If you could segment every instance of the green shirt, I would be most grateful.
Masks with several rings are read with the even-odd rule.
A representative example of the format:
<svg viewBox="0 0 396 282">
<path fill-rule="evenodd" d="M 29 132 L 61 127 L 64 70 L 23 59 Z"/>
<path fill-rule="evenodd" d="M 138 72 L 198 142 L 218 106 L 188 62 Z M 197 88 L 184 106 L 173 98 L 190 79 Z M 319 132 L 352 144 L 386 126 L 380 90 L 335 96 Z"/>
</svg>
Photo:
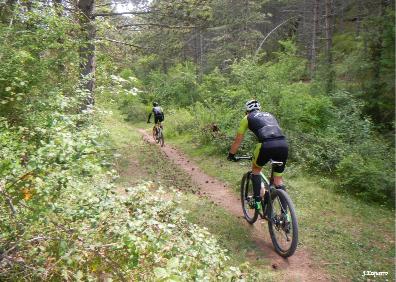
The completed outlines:
<svg viewBox="0 0 396 282">
<path fill-rule="evenodd" d="M 246 132 L 248 128 L 248 122 L 247 115 L 245 115 L 245 117 L 241 120 L 237 133 L 240 134 L 244 135 Z"/>
</svg>

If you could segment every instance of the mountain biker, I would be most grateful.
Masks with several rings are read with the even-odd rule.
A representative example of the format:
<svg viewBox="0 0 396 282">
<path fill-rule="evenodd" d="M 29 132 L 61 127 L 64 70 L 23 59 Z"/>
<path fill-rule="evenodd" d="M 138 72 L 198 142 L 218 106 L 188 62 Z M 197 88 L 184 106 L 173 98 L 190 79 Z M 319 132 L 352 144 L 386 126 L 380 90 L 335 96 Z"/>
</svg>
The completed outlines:
<svg viewBox="0 0 396 282">
<path fill-rule="evenodd" d="M 153 134 L 156 130 L 156 125 L 158 124 L 162 129 L 162 125 L 161 122 L 164 121 L 164 114 L 162 109 L 157 102 L 153 102 L 152 104 L 153 106 L 152 110 L 149 115 L 147 123 L 150 123 L 150 120 L 153 113 L 154 115 L 154 122 L 155 124 L 153 128 Z"/>
<path fill-rule="evenodd" d="M 261 178 L 260 173 L 263 166 L 270 160 L 283 162 L 283 165 L 279 166 L 274 166 L 273 170 L 274 182 L 275 187 L 279 189 L 285 189 L 283 182 L 282 176 L 288 156 L 288 145 L 285 137 L 275 117 L 271 114 L 267 112 L 260 112 L 260 103 L 256 100 L 250 100 L 245 104 L 246 112 L 246 116 L 242 119 L 234 141 L 230 149 L 229 154 L 227 159 L 231 161 L 236 161 L 235 155 L 241 143 L 248 128 L 255 134 L 259 142 L 256 146 L 253 155 L 252 170 L 252 174 L 251 178 L 253 183 L 253 187 L 255 203 L 255 209 L 262 210 L 260 193 L 261 187 Z M 269 200 L 269 196 L 265 195 L 265 202 Z"/>
</svg>

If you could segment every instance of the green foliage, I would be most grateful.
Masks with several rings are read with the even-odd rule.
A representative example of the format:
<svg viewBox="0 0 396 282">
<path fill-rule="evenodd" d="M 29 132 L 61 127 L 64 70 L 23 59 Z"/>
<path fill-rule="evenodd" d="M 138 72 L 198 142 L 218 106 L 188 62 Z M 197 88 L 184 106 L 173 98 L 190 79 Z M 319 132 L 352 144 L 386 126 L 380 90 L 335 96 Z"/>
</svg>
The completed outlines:
<svg viewBox="0 0 396 282">
<path fill-rule="evenodd" d="M 118 176 L 112 168 L 113 155 L 106 134 L 97 125 L 102 114 L 110 114 L 94 108 L 80 109 L 90 94 L 84 90 L 84 79 L 78 79 L 78 50 L 84 43 L 72 38 L 71 34 L 78 32 L 69 17 L 59 17 L 53 9 L 34 9 L 17 15 L 12 25 L 0 25 L 0 35 L 5 39 L 0 42 L 0 251 L 0 280 L 56 281 L 61 280 L 93 281 L 101 277 L 110 280 L 170 280 L 175 281 L 198 280 L 215 280 L 234 281 L 255 278 L 241 273 L 240 268 L 229 266 L 226 252 L 206 230 L 188 222 L 178 207 L 179 202 L 171 200 L 163 201 L 160 190 L 152 195 L 145 185 L 130 188 L 129 194 L 116 195 L 112 183 Z M 98 80 L 102 83 L 97 87 L 98 99 L 112 104 L 115 100 L 120 101 L 121 110 L 130 114 L 129 119 L 145 117 L 146 107 L 141 103 L 143 86 L 130 69 L 123 69 L 119 76 L 105 74 L 115 69 L 105 56 L 100 56 L 100 61 L 109 64 L 98 69 Z M 169 74 L 178 83 L 173 90 L 186 92 L 194 77 L 188 66 L 186 75 L 178 77 L 179 68 Z"/>
<path fill-rule="evenodd" d="M 378 140 L 372 139 L 364 142 L 358 146 L 351 152 L 345 156 L 337 166 L 337 173 L 340 178 L 340 182 L 343 188 L 352 193 L 364 198 L 368 201 L 376 201 L 386 203 L 395 198 L 395 193 L 394 189 L 395 185 L 394 172 L 395 162 L 394 158 L 390 157 L 390 154 L 394 155 L 394 150 L 389 151 L 389 147 L 384 144 L 383 140 Z"/>
<path fill-rule="evenodd" d="M 223 154 L 227 152 L 244 113 L 243 108 L 245 101 L 254 97 L 260 101 L 264 110 L 275 114 L 287 136 L 290 146 L 290 158 L 314 173 L 324 173 L 339 176 L 341 187 L 350 186 L 350 191 L 356 195 L 378 201 L 394 198 L 391 192 L 392 182 L 390 177 L 394 162 L 391 147 L 386 140 L 378 137 L 374 138 L 377 134 L 371 121 L 363 115 L 365 104 L 352 93 L 345 90 L 339 89 L 327 95 L 324 86 L 320 81 L 306 82 L 306 61 L 298 56 L 296 46 L 290 41 L 281 42 L 282 50 L 276 54 L 276 60 L 261 64 L 249 58 L 245 58 L 231 65 L 231 73 L 222 73 L 216 69 L 212 72 L 204 75 L 199 83 L 195 83 L 194 67 L 190 64 L 184 65 L 179 64 L 172 68 L 165 74 L 157 70 L 150 73 L 146 79 L 142 78 L 145 82 L 145 86 L 156 98 L 163 97 L 170 114 L 165 123 L 166 131 L 169 137 L 185 134 L 190 135 L 196 144 L 214 148 L 213 152 Z M 245 153 L 250 151 L 255 141 L 251 135 L 247 135 L 240 152 Z M 361 185 L 360 175 L 364 172 L 374 180 L 369 184 L 374 187 L 368 190 L 368 185 Z M 356 157 L 361 167 L 356 170 L 356 174 L 348 172 L 348 166 Z M 389 159 L 389 167 L 369 159 Z M 379 149 L 362 150 L 362 144 L 371 144 Z M 198 101 L 191 99 L 187 104 L 188 96 L 199 97 Z M 380 175 L 387 179 L 382 182 L 378 180 Z"/>
<path fill-rule="evenodd" d="M 186 109 L 175 109 L 177 110 L 171 109 L 173 110 L 169 110 L 165 124 L 166 124 L 166 132 L 167 136 L 171 137 L 181 135 L 192 131 L 195 126 L 196 119 L 195 118 L 192 114 L 190 110 Z"/>
<path fill-rule="evenodd" d="M 343 88 L 348 90 L 363 103 L 363 112 L 374 120 L 378 128 L 384 133 L 391 131 L 394 126 L 394 91 L 395 61 L 394 30 L 395 12 L 392 4 L 385 7 L 380 7 L 384 14 L 380 15 L 370 14 L 363 20 L 362 25 L 364 29 L 358 37 L 354 30 L 347 31 L 343 33 L 339 33 L 334 36 L 334 54 L 336 71 L 339 77 L 338 84 Z"/>
<path fill-rule="evenodd" d="M 185 64 L 178 64 L 170 68 L 167 74 L 165 74 L 159 71 L 154 71 L 149 74 L 146 90 L 150 93 L 150 98 L 157 101 L 161 104 L 169 105 L 173 103 L 183 106 L 189 105 L 201 99 L 200 98 L 197 91 L 196 72 L 195 66 L 191 63 L 186 62 Z"/>
<path fill-rule="evenodd" d="M 53 9 L 45 9 L 39 13 L 32 12 L 15 14 L 14 24 L 8 26 L 0 25 L 0 37 L 4 39 L 0 41 L 0 97 L 1 101 L 0 110 L 3 116 L 7 115 L 11 123 L 20 122 L 26 118 L 35 106 L 39 106 L 40 99 L 48 97 L 53 90 L 57 83 L 61 83 L 64 91 L 71 91 L 77 82 L 78 62 L 77 48 L 79 42 L 66 35 L 76 32 L 77 27 L 69 18 L 59 18 Z M 29 29 L 24 29 L 27 24 Z"/>
<path fill-rule="evenodd" d="M 176 199 L 164 201 L 160 198 L 166 194 L 160 190 L 155 195 L 151 194 L 146 185 L 131 187 L 122 196 L 109 193 L 110 186 L 103 175 L 98 175 L 89 183 L 81 183 L 75 182 L 61 191 L 61 198 L 51 202 L 47 209 L 40 214 L 40 218 L 29 224 L 29 228 L 12 243 L 18 247 L 7 252 L 7 260 L 1 264 L 0 278 L 14 280 L 22 274 L 29 280 L 39 279 L 44 280 L 73 279 L 96 280 L 99 275 L 106 275 L 113 279 L 140 280 L 153 280 L 170 279 L 179 281 L 194 280 L 225 280 L 246 278 L 237 267 L 231 267 L 227 265 L 228 258 L 225 250 L 219 247 L 216 241 L 206 230 L 188 222 L 184 216 L 184 212 L 178 208 L 179 203 Z M 15 258 L 24 264 L 11 263 Z M 4 244 L 6 250 L 13 246 Z"/>
<path fill-rule="evenodd" d="M 299 83 L 294 83 L 288 86 L 284 87 L 280 93 L 281 97 L 279 101 L 279 107 L 278 112 L 283 126 L 289 130 L 300 132 L 305 132 L 309 133 L 315 131 L 320 131 L 326 128 L 331 117 L 332 103 L 328 97 L 320 95 L 310 95 L 310 85 L 301 82 Z"/>
<path fill-rule="evenodd" d="M 142 121 L 147 120 L 148 108 L 141 102 L 144 98 L 143 86 L 140 80 L 135 77 L 132 71 L 128 69 L 121 70 L 120 76 L 114 75 L 109 75 L 109 82 L 100 87 L 97 94 L 99 100 L 102 105 L 111 105 L 116 104 L 121 112 L 126 115 L 126 120 Z"/>
</svg>

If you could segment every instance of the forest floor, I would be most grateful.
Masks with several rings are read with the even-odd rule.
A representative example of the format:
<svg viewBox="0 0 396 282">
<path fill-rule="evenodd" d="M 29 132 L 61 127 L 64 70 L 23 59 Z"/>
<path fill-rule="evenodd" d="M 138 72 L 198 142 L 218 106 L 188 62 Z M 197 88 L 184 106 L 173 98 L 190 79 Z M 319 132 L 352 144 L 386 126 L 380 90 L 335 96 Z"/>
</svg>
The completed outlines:
<svg viewBox="0 0 396 282">
<path fill-rule="evenodd" d="M 246 261 L 267 280 L 280 281 L 323 281 L 334 280 L 353 281 L 366 280 L 362 275 L 362 271 L 386 271 L 393 265 L 392 256 L 394 252 L 394 237 L 391 213 L 382 216 L 376 221 L 380 223 L 382 233 L 371 234 L 380 228 L 373 225 L 374 220 L 370 215 L 374 208 L 369 208 L 362 215 L 368 220 L 355 219 L 348 213 L 356 209 L 360 211 L 364 207 L 358 206 L 347 206 L 348 200 L 317 187 L 311 187 L 307 181 L 298 178 L 290 182 L 290 194 L 296 205 L 301 229 L 300 242 L 296 252 L 291 258 L 283 259 L 275 253 L 268 232 L 266 222 L 260 220 L 251 227 L 243 218 L 237 188 L 242 172 L 247 170 L 247 165 L 226 163 L 215 157 L 206 156 L 204 151 L 180 138 L 173 139 L 162 148 L 153 142 L 147 124 L 133 124 L 126 122 L 117 111 L 103 120 L 104 126 L 108 131 L 119 156 L 117 160 L 117 169 L 120 174 L 119 187 L 132 186 L 143 181 L 152 181 L 154 194 L 156 186 L 171 187 L 183 193 L 185 199 L 181 206 L 189 211 L 188 218 L 192 222 L 209 229 L 223 247 L 228 249 L 232 264 L 237 265 Z M 311 214 L 317 212 L 318 208 L 326 216 L 314 221 Z M 366 245 L 379 247 L 362 253 Z M 302 195 L 293 188 L 306 187 Z M 394 274 L 391 269 L 387 279 L 391 281 Z M 386 259 L 376 260 L 377 255 Z M 373 265 L 372 269 L 366 269 L 368 265 Z M 358 246 L 354 245 L 356 241 L 360 242 Z M 377 238 L 377 242 L 373 242 L 373 238 Z M 376 270 L 381 264 L 383 268 Z M 321 200 L 325 199 L 326 205 Z M 342 218 L 339 213 L 343 213 Z"/>
</svg>

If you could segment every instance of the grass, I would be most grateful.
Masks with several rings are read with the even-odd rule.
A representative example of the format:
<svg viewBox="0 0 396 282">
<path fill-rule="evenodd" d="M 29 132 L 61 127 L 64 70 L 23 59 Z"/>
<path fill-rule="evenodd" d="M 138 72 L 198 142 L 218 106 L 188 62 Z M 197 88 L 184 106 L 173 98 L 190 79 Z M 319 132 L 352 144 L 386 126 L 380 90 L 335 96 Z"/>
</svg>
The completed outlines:
<svg viewBox="0 0 396 282">
<path fill-rule="evenodd" d="M 395 252 L 395 231 L 394 226 L 395 218 L 394 211 L 378 205 L 367 204 L 349 195 L 339 193 L 321 186 L 320 179 L 299 174 L 298 169 L 291 164 L 288 168 L 289 173 L 285 174 L 288 191 L 296 207 L 300 230 L 299 234 L 300 240 L 300 246 L 307 246 L 312 252 L 314 263 L 326 269 L 334 280 L 351 280 L 356 281 L 363 280 L 362 275 L 363 271 L 384 271 L 390 273 L 384 278 L 394 282 L 395 276 L 394 262 Z M 241 163 L 231 163 L 226 161 L 226 156 L 210 155 L 214 150 L 213 146 L 193 146 L 189 136 L 177 136 L 168 141 L 176 145 L 193 158 L 203 171 L 229 184 L 237 190 L 242 174 L 249 169 L 249 165 Z M 375 281 L 382 279 L 377 277 Z M 295 171 L 292 175 L 291 171 Z"/>
<path fill-rule="evenodd" d="M 123 117 L 115 110 L 112 115 L 107 115 L 102 122 L 103 126 L 108 130 L 111 143 L 118 153 L 118 158 L 116 158 L 116 167 L 120 174 L 118 181 L 118 187 L 132 186 L 140 181 L 153 181 L 152 192 L 155 193 L 155 189 L 160 185 L 166 188 L 174 188 L 183 194 L 182 198 L 184 199 L 181 204 L 184 209 L 188 211 L 187 218 L 192 222 L 206 228 L 217 238 L 220 245 L 229 250 L 230 265 L 239 265 L 245 263 L 247 259 L 251 268 L 258 273 L 258 277 L 262 280 L 268 281 L 277 280 L 276 278 L 283 274 L 277 271 L 275 272 L 261 266 L 269 264 L 266 261 L 265 254 L 256 248 L 250 234 L 250 230 L 241 224 L 241 219 L 237 218 L 229 213 L 206 198 L 200 197 L 196 194 L 198 188 L 192 183 L 189 176 L 176 165 L 169 161 L 160 150 L 158 146 L 143 141 L 136 128 L 147 128 L 148 124 L 143 124 L 133 125 L 124 121 Z M 171 189 L 167 190 L 172 194 Z"/>
</svg>

